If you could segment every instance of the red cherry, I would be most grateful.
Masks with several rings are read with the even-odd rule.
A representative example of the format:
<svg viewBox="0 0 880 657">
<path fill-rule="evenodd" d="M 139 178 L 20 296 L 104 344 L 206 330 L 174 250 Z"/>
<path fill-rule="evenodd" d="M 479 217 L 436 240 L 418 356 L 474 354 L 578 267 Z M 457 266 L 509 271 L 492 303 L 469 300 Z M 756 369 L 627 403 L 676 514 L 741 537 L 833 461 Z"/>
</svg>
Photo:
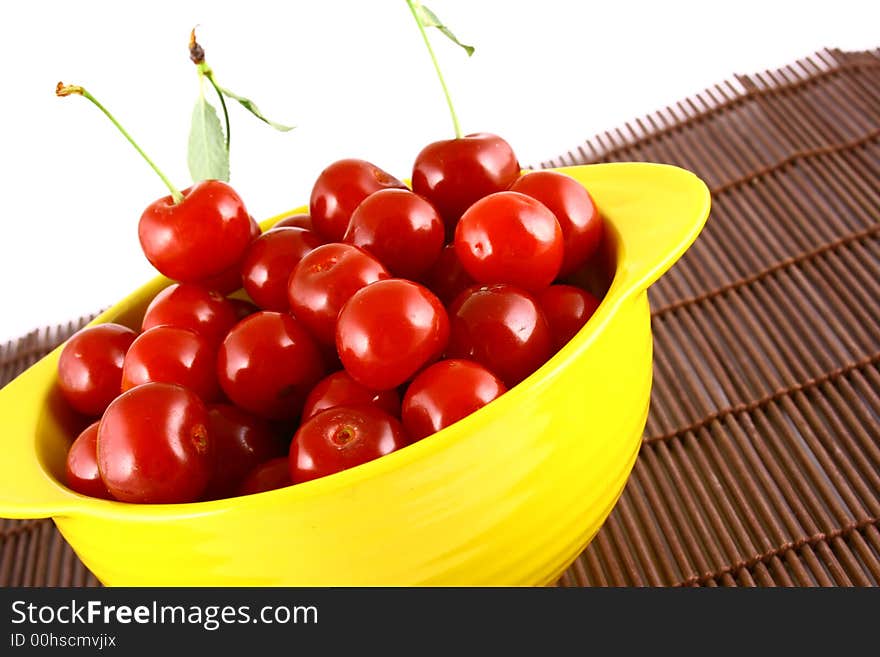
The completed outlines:
<svg viewBox="0 0 880 657">
<path fill-rule="evenodd" d="M 162 274 L 176 281 L 194 282 L 214 276 L 237 264 L 250 240 L 251 220 L 240 197 L 228 184 L 216 180 L 205 180 L 181 192 L 185 199 L 176 205 L 170 195 L 162 198 L 149 205 L 140 218 L 138 232 L 143 251 L 150 263 Z"/>
<path fill-rule="evenodd" d="M 97 439 L 99 422 L 95 422 L 80 433 L 69 449 L 66 462 L 66 483 L 72 490 L 87 496 L 104 499 L 114 499 L 99 475 L 97 460 Z"/>
<path fill-rule="evenodd" d="M 407 381 L 426 365 L 439 357 L 449 338 L 449 322 L 445 309 L 437 297 L 422 285 L 403 279 L 389 279 L 376 282 L 361 289 L 352 296 L 339 313 L 336 336 L 337 350 L 344 367 L 354 380 L 373 391 L 389 390 Z"/>
<path fill-rule="evenodd" d="M 463 291 L 477 282 L 465 271 L 456 253 L 454 244 L 447 244 L 443 249 L 439 257 L 432 267 L 421 277 L 421 282 L 439 297 L 444 304 L 449 304 Z"/>
<path fill-rule="evenodd" d="M 511 146 L 500 137 L 486 133 L 476 133 L 457 139 L 437 141 L 426 146 L 417 156 L 412 173 L 412 188 L 415 193 L 427 199 L 438 211 L 443 218 L 447 228 L 447 234 L 451 235 L 461 215 L 476 201 L 490 194 L 507 189 L 520 174 L 520 167 Z"/>
<path fill-rule="evenodd" d="M 220 348 L 217 360 L 217 371 L 221 387 L 234 404 L 259 416 L 274 419 L 287 419 L 299 417 L 306 395 L 325 374 L 324 362 L 313 339 L 297 320 L 289 315 L 268 311 L 262 311 L 245 318 L 230 331 Z"/>
<path fill-rule="evenodd" d="M 343 241 L 360 247 L 377 258 L 396 277 L 415 279 L 429 269 L 437 260 L 446 240 L 443 221 L 431 204 L 409 190 L 387 189 L 373 193 L 358 205 L 352 215 Z"/>
<path fill-rule="evenodd" d="M 84 328 L 71 337 L 62 349 L 58 363 L 58 384 L 64 398 L 77 411 L 90 417 L 99 417 L 120 391 L 124 358 L 137 333 L 130 328 L 112 323 L 108 323 Z"/>
<path fill-rule="evenodd" d="M 393 188 L 405 189 L 406 187 L 401 181 L 371 163 L 358 159 L 343 159 L 331 164 L 321 172 L 312 189 L 310 200 L 310 213 L 314 227 L 327 240 L 337 242 L 342 240 L 351 216 L 355 209 L 367 196 L 382 189 Z"/>
<path fill-rule="evenodd" d="M 318 414 L 300 426 L 292 440 L 289 454 L 291 479 L 295 483 L 316 479 L 372 460 L 405 446 L 408 442 L 400 422 L 380 409 L 370 405 L 350 407 L 335 407 Z"/>
<path fill-rule="evenodd" d="M 315 229 L 310 215 L 306 213 L 301 213 L 288 216 L 281 219 L 272 226 L 271 230 L 284 227 L 296 227 L 317 232 Z"/>
<path fill-rule="evenodd" d="M 553 213 L 538 201 L 521 193 L 505 191 L 490 195 L 474 203 L 463 215 L 456 229 L 455 238 L 456 252 L 465 270 L 477 281 L 483 283 L 509 283 L 531 291 L 537 291 L 549 285 L 557 277 L 564 253 L 562 231 Z"/>
<path fill-rule="evenodd" d="M 195 393 L 181 386 L 165 383 L 147 383 L 123 393 L 110 404 L 100 422 L 97 439 L 97 460 L 102 479 L 115 499 L 125 502 L 140 503 L 177 503 L 194 502 L 201 498 L 207 484 L 211 467 L 211 442 L 207 427 L 208 417 L 205 405 Z"/>
<path fill-rule="evenodd" d="M 337 371 L 326 377 L 314 387 L 307 397 L 302 414 L 302 421 L 306 421 L 318 413 L 327 409 L 339 406 L 351 406 L 365 404 L 371 404 L 396 417 L 400 417 L 400 397 L 396 389 L 392 389 L 379 392 L 368 389 L 354 381 L 346 371 Z"/>
<path fill-rule="evenodd" d="M 338 315 L 345 302 L 358 290 L 376 281 L 390 278 L 390 274 L 379 261 L 364 251 L 354 246 L 340 243 L 330 243 L 317 248 L 304 257 L 294 270 L 289 280 L 288 297 L 291 311 L 308 329 L 320 343 L 330 346 L 335 345 L 336 324 Z"/>
<path fill-rule="evenodd" d="M 542 365 L 552 355 L 552 339 L 549 328 L 536 299 L 526 291 L 507 284 L 499 284 L 488 286 L 475 286 L 462 293 L 449 307 L 451 329 L 447 357 L 468 359 L 480 363 L 511 388 Z"/>
<path fill-rule="evenodd" d="M 437 432 L 463 418 L 504 394 L 508 390 L 501 381 L 480 364 L 468 360 L 450 359 L 435 363 L 421 372 L 408 387 L 403 400 L 402 413 L 403 424 L 411 439 L 417 440 Z"/>
<path fill-rule="evenodd" d="M 300 228 L 284 227 L 272 229 L 258 238 L 248 247 L 243 260 L 241 270 L 243 286 L 248 295 L 261 309 L 285 312 L 289 307 L 287 292 L 290 275 L 295 267 L 304 256 L 322 243 L 320 237 L 314 232 Z"/>
<path fill-rule="evenodd" d="M 142 330 L 146 331 L 157 326 L 171 326 L 190 330 L 206 338 L 211 345 L 218 346 L 227 333 L 238 320 L 234 305 L 221 294 L 196 284 L 181 283 L 168 286 L 155 296 L 147 308 L 142 323 Z"/>
<path fill-rule="evenodd" d="M 255 467 L 245 478 L 236 493 L 241 496 L 259 493 L 277 489 L 292 485 L 290 477 L 289 456 L 282 456 L 265 462 Z"/>
<path fill-rule="evenodd" d="M 146 331 L 136 338 L 125 356 L 120 390 L 125 391 L 148 382 L 161 382 L 178 384 L 192 390 L 206 402 L 216 399 L 220 393 L 215 369 L 216 347 L 202 336 L 190 330 L 171 326 L 157 326 Z"/>
<path fill-rule="evenodd" d="M 600 300 L 581 288 L 562 284 L 550 286 L 540 292 L 538 298 L 539 305 L 548 323 L 553 340 L 554 350 L 557 350 L 570 341 L 591 317 L 600 304 Z"/>
<path fill-rule="evenodd" d="M 249 473 L 260 464 L 276 457 L 283 456 L 286 452 L 286 446 L 273 432 L 267 421 L 252 415 L 234 406 L 225 404 L 215 404 L 208 407 L 208 429 L 213 445 L 213 463 L 212 472 L 205 495 L 205 499 L 217 499 L 232 496 Z"/>
<path fill-rule="evenodd" d="M 556 217 L 562 229 L 565 253 L 559 276 L 564 277 L 573 273 L 592 257 L 599 245 L 604 231 L 603 221 L 589 193 L 579 182 L 567 175 L 553 171 L 535 171 L 520 177 L 513 184 L 509 190 L 523 193 L 536 199 L 546 206 Z"/>
<path fill-rule="evenodd" d="M 207 289 L 217 291 L 223 294 L 229 294 L 241 288 L 242 287 L 241 268 L 241 263 L 240 261 L 219 274 L 205 279 L 198 283 Z M 262 230 L 259 224 L 250 216 L 250 236 L 249 245 L 262 234 Z"/>
</svg>

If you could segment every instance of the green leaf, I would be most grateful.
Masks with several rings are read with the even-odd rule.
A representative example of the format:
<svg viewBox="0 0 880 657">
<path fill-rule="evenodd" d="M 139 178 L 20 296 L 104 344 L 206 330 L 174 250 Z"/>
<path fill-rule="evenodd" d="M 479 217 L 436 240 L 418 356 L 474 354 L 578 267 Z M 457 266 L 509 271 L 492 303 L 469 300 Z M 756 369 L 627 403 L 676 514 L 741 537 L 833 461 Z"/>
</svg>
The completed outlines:
<svg viewBox="0 0 880 657">
<path fill-rule="evenodd" d="M 209 178 L 229 182 L 229 154 L 226 148 L 224 133 L 215 108 L 200 94 L 193 111 L 188 146 L 188 165 L 191 176 L 195 183 Z"/>
<path fill-rule="evenodd" d="M 246 109 L 259 119 L 263 121 L 278 131 L 286 132 L 291 130 L 296 126 L 288 126 L 272 121 L 265 117 L 253 101 L 247 98 L 240 96 L 225 88 L 220 87 L 220 91 L 227 97 L 237 101 Z"/>
<path fill-rule="evenodd" d="M 440 20 L 430 9 L 418 2 L 415 5 L 417 16 L 422 25 L 427 28 L 432 27 L 436 28 L 454 43 L 465 50 L 468 56 L 472 55 L 475 49 L 473 46 L 466 45 L 460 42 L 457 38 Z"/>
</svg>

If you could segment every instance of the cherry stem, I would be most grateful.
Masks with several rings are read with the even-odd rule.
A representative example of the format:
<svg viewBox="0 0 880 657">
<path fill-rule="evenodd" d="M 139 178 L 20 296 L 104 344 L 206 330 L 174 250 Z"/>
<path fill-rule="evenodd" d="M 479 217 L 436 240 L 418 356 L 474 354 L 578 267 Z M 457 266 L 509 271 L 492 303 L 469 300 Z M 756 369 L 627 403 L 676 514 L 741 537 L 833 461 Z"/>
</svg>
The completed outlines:
<svg viewBox="0 0 880 657">
<path fill-rule="evenodd" d="M 219 99 L 224 116 L 226 130 L 225 133 L 225 141 L 226 151 L 229 152 L 230 142 L 230 124 L 227 107 L 225 101 L 224 95 L 215 80 L 213 71 L 205 60 L 205 53 L 203 47 L 196 41 L 195 28 L 193 28 L 191 32 L 189 44 L 190 58 L 196 66 L 199 75 L 207 78 L 214 89 Z"/>
<path fill-rule="evenodd" d="M 417 13 L 413 0 L 406 0 L 406 1 L 417 24 L 432 61 L 446 99 L 447 103 L 452 119 L 456 138 L 460 139 L 463 137 L 462 133 L 447 86 L 444 79 L 436 57 L 425 29 Z"/>
<path fill-rule="evenodd" d="M 94 104 L 118 129 L 161 179 L 169 190 L 173 199 L 176 204 L 183 201 L 184 197 L 181 193 L 170 181 L 146 154 L 110 112 L 93 96 L 83 87 L 75 85 L 66 85 L 59 81 L 56 88 L 56 95 L 62 97 L 73 95 L 79 95 L 84 97 Z"/>
<path fill-rule="evenodd" d="M 224 95 L 215 80 L 212 69 L 205 64 L 203 64 L 199 69 L 201 73 L 202 67 L 205 69 L 204 74 L 214 89 L 220 101 L 224 117 L 226 130 L 225 133 L 225 143 L 227 152 L 229 151 L 230 143 L 230 123 L 227 108 L 225 101 Z"/>
</svg>

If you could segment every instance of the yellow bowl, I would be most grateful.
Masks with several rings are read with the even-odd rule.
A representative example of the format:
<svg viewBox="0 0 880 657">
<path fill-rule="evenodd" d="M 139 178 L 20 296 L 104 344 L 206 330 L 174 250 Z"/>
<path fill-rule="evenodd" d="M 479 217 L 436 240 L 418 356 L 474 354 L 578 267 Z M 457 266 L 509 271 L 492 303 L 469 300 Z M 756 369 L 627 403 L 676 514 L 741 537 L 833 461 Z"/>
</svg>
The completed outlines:
<svg viewBox="0 0 880 657">
<path fill-rule="evenodd" d="M 646 289 L 680 257 L 697 236 L 709 214 L 710 196 L 704 183 L 686 170 L 659 164 L 623 163 L 562 168 L 588 188 L 608 224 L 608 242 L 615 264 L 613 279 L 599 309 L 578 335 L 531 376 L 497 400 L 437 434 L 377 460 L 325 478 L 261 494 L 210 502 L 175 505 L 137 505 L 87 498 L 62 485 L 70 419 L 54 383 L 59 347 L 0 391 L 0 427 L 4 449 L 0 465 L 0 515 L 13 518 L 51 517 L 85 564 L 107 585 L 235 586 L 240 585 L 338 586 L 367 585 L 540 585 L 553 582 L 587 545 L 618 500 L 637 456 L 648 411 L 652 372 L 652 341 Z M 147 302 L 169 281 L 158 277 L 95 319 L 93 323 L 114 321 L 137 326 Z"/>
</svg>

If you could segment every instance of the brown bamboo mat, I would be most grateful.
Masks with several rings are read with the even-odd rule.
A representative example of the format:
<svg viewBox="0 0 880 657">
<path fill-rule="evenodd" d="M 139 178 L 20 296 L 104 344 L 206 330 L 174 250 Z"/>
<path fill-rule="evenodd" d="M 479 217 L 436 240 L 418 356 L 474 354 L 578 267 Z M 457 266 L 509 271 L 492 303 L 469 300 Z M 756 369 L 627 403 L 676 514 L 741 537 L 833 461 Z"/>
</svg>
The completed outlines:
<svg viewBox="0 0 880 657">
<path fill-rule="evenodd" d="M 560 585 L 874 586 L 880 583 L 880 157 L 880 50 L 855 53 L 826 50 L 778 70 L 738 77 L 596 138 L 543 166 L 622 160 L 667 162 L 690 168 L 704 179 L 713 191 L 713 213 L 702 235 L 678 265 L 650 290 L 655 346 L 655 385 L 642 451 L 621 500 L 593 542 L 561 579 Z M 96 585 L 49 521 L 0 521 L 0 585 Z M 0 349 L 0 386 L 80 326 L 80 322 L 35 332 Z"/>
</svg>

